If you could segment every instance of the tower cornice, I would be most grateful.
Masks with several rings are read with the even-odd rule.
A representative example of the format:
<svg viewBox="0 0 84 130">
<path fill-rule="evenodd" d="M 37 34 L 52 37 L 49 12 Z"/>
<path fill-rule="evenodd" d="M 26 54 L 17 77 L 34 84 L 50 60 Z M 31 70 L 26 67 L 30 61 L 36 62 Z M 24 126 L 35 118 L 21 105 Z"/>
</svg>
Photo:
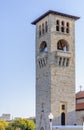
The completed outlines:
<svg viewBox="0 0 84 130">
<path fill-rule="evenodd" d="M 76 20 L 80 18 L 80 17 L 67 14 L 55 11 L 51 10 L 48 11 L 39 17 L 30 24 L 36 25 L 36 23 L 37 23 L 42 19 L 48 15 L 51 14 L 58 15 L 70 18 Z"/>
</svg>

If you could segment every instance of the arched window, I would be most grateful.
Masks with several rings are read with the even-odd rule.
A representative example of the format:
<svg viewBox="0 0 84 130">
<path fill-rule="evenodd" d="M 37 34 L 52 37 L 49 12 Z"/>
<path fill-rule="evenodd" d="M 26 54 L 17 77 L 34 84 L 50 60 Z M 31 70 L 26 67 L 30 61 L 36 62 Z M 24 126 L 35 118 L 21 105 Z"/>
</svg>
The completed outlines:
<svg viewBox="0 0 84 130">
<path fill-rule="evenodd" d="M 59 40 L 57 44 L 57 49 L 60 50 L 65 51 L 63 52 L 69 51 L 69 47 L 66 41 L 62 39 L 63 40 Z"/>
<path fill-rule="evenodd" d="M 65 113 L 63 111 L 61 114 L 61 125 L 65 125 Z"/>
<path fill-rule="evenodd" d="M 47 47 L 47 43 L 44 41 L 43 41 L 40 46 L 40 52 L 47 52 L 48 51 Z"/>
</svg>

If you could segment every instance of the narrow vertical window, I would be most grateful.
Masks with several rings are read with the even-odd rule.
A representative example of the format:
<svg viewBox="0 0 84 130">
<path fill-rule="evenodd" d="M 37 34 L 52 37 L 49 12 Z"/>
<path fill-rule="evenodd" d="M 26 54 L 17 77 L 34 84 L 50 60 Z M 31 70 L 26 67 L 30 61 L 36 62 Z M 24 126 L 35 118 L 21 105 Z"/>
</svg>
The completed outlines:
<svg viewBox="0 0 84 130">
<path fill-rule="evenodd" d="M 65 66 L 65 57 L 63 60 L 63 66 Z"/>
<path fill-rule="evenodd" d="M 66 26 L 66 33 L 69 33 L 70 32 L 69 27 L 69 23 L 67 21 Z"/>
<path fill-rule="evenodd" d="M 39 27 L 39 36 L 41 36 L 41 24 Z"/>
<path fill-rule="evenodd" d="M 66 62 L 66 66 L 69 66 L 69 57 Z"/>
<path fill-rule="evenodd" d="M 39 59 L 38 64 L 39 62 L 39 66 L 41 69 L 41 63 Z"/>
<path fill-rule="evenodd" d="M 64 32 L 64 21 L 62 21 L 61 24 L 61 32 Z"/>
<path fill-rule="evenodd" d="M 45 25 L 45 32 L 48 32 L 48 25 L 46 20 Z"/>
<path fill-rule="evenodd" d="M 42 34 L 44 34 L 44 22 L 42 25 Z"/>
<path fill-rule="evenodd" d="M 59 31 L 59 26 L 60 24 L 58 19 L 56 22 L 56 31 Z"/>
<path fill-rule="evenodd" d="M 59 66 L 61 66 L 62 60 L 62 58 L 60 56 L 59 62 Z"/>
</svg>

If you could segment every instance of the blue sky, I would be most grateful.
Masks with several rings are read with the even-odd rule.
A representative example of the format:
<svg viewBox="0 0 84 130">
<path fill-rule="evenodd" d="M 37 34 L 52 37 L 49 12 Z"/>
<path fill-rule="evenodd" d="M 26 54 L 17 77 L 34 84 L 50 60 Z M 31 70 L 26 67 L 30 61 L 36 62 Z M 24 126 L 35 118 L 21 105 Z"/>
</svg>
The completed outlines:
<svg viewBox="0 0 84 130">
<path fill-rule="evenodd" d="M 80 16 L 81 18 L 76 23 L 76 33 L 75 31 L 76 43 L 76 91 L 80 90 L 78 89 L 81 84 L 83 87 L 82 89 L 84 89 L 84 30 L 84 1 L 82 0 L 79 1 L 75 0 L 69 0 L 71 1 L 65 0 L 0 0 L 0 115 L 3 113 L 9 113 L 14 117 L 26 117 L 35 116 L 35 26 L 31 25 L 31 22 L 41 15 L 42 14 L 51 9 L 57 11 L 73 15 Z"/>
</svg>

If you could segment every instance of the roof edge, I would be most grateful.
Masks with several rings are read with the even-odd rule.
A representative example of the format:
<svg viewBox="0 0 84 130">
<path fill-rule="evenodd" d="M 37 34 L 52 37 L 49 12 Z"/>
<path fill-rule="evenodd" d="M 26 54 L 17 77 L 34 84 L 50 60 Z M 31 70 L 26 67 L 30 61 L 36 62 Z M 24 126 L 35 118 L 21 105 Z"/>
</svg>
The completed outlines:
<svg viewBox="0 0 84 130">
<path fill-rule="evenodd" d="M 39 17 L 30 24 L 36 25 L 37 21 L 38 22 L 43 18 L 50 14 L 54 14 L 67 17 L 77 20 L 78 19 L 80 19 L 80 17 L 67 14 L 55 11 L 51 10 L 48 11 Z"/>
<path fill-rule="evenodd" d="M 84 108 L 80 109 L 76 109 L 76 111 L 84 111 Z"/>
</svg>

